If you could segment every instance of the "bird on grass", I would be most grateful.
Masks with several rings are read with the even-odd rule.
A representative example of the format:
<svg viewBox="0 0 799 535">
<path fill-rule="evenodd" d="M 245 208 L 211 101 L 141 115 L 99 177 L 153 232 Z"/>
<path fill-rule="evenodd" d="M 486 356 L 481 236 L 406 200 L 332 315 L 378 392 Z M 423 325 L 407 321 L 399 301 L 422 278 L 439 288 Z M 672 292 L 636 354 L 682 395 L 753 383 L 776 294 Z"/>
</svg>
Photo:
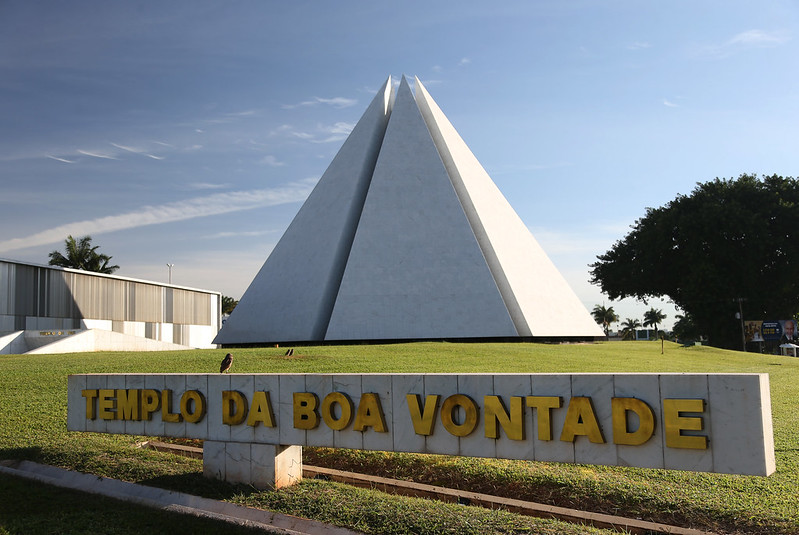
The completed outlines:
<svg viewBox="0 0 799 535">
<path fill-rule="evenodd" d="M 220 368 L 220 373 L 223 373 L 227 371 L 231 368 L 233 360 L 232 354 L 228 353 L 224 358 L 221 363 Z"/>
</svg>

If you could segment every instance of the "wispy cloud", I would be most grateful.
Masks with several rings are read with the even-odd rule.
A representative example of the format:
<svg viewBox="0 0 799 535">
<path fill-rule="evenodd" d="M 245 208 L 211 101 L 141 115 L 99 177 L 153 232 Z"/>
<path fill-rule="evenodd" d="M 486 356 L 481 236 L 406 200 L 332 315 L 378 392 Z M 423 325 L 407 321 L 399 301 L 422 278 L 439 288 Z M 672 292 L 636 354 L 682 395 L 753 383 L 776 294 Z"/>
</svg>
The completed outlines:
<svg viewBox="0 0 799 535">
<path fill-rule="evenodd" d="M 300 107 L 316 106 L 321 104 L 328 105 L 338 109 L 347 108 L 356 105 L 358 101 L 355 99 L 340 97 L 326 98 L 314 97 L 313 99 L 294 104 L 286 104 L 281 107 L 285 109 L 292 109 Z"/>
<path fill-rule="evenodd" d="M 463 57 L 458 63 L 458 66 L 464 66 L 469 64 L 473 61 L 471 59 L 467 57 Z"/>
<path fill-rule="evenodd" d="M 123 151 L 144 156 L 152 159 L 159 160 L 164 160 L 165 157 L 152 154 L 147 149 L 138 147 L 127 146 L 115 143 L 111 143 L 109 144 Z"/>
<path fill-rule="evenodd" d="M 328 135 L 321 139 L 312 140 L 316 143 L 326 143 L 344 140 L 352 131 L 355 125 L 354 123 L 338 122 L 333 125 L 325 126 L 320 125 L 318 128 L 320 132 Z"/>
<path fill-rule="evenodd" d="M 47 154 L 49 155 L 44 155 L 48 158 L 61 162 L 71 164 L 73 164 L 77 162 L 73 160 L 69 160 L 65 158 L 58 157 L 51 155 Z"/>
<path fill-rule="evenodd" d="M 245 237 L 257 237 L 270 234 L 273 234 L 277 232 L 276 230 L 261 230 L 259 231 L 250 231 L 228 232 L 220 232 L 209 235 L 203 237 L 206 239 L 218 239 L 222 238 Z"/>
<path fill-rule="evenodd" d="M 198 190 L 203 190 L 222 189 L 230 186 L 227 184 L 219 184 L 202 182 L 190 183 L 189 186 L 190 188 Z"/>
<path fill-rule="evenodd" d="M 787 32 L 779 30 L 770 32 L 757 29 L 753 29 L 738 33 L 723 43 L 709 45 L 699 49 L 698 54 L 717 59 L 725 58 L 739 51 L 757 48 L 771 48 L 783 45 L 791 40 L 790 36 Z"/>
<path fill-rule="evenodd" d="M 346 139 L 356 124 L 344 122 L 338 122 L 331 125 L 326 125 L 318 124 L 313 133 L 296 129 L 291 125 L 285 124 L 271 131 L 269 135 L 302 139 L 314 143 L 326 143 L 339 141 Z"/>
<path fill-rule="evenodd" d="M 274 167 L 278 167 L 285 166 L 285 163 L 278 160 L 275 156 L 271 155 L 265 155 L 260 161 L 261 164 L 263 164 Z"/>
<path fill-rule="evenodd" d="M 726 44 L 728 46 L 736 46 L 761 47 L 765 46 L 767 47 L 780 45 L 785 43 L 790 40 L 786 33 L 781 31 L 775 32 L 767 32 L 757 29 L 753 29 L 739 33 L 729 40 Z"/>
<path fill-rule="evenodd" d="M 316 179 L 309 179 L 288 184 L 282 187 L 267 189 L 222 193 L 153 206 L 145 206 L 138 210 L 122 214 L 64 224 L 25 237 L 12 239 L 0 242 L 0 253 L 37 246 L 58 243 L 68 235 L 76 236 L 102 234 L 110 232 L 192 219 L 282 204 L 302 201 L 310 194 Z"/>
<path fill-rule="evenodd" d="M 675 103 L 665 99 L 663 101 L 663 105 L 667 107 L 670 107 L 675 108 L 680 107 L 679 105 Z"/>
<path fill-rule="evenodd" d="M 639 50 L 651 48 L 651 44 L 647 42 L 634 42 L 627 46 L 628 51 L 629 50 Z"/>
<path fill-rule="evenodd" d="M 87 156 L 100 159 L 119 160 L 116 155 L 97 151 L 93 151 L 77 150 L 78 153 Z"/>
</svg>

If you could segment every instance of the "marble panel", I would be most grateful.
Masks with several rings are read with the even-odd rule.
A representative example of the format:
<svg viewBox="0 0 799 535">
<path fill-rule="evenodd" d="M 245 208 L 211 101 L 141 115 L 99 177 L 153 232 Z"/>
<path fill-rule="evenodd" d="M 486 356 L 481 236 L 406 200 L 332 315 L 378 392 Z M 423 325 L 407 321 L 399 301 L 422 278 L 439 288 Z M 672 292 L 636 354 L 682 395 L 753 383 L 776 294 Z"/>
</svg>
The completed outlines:
<svg viewBox="0 0 799 535">
<path fill-rule="evenodd" d="M 425 375 L 424 380 L 425 390 L 422 399 L 423 403 L 427 395 L 439 395 L 439 402 L 435 417 L 436 417 L 432 435 L 426 437 L 425 445 L 427 453 L 454 455 L 458 455 L 459 451 L 459 445 L 457 437 L 450 434 L 444 427 L 441 421 L 440 411 L 443 403 L 450 396 L 458 393 L 458 376 L 453 374 L 448 375 Z"/>
<path fill-rule="evenodd" d="M 115 434 L 124 434 L 125 430 L 125 421 L 119 418 L 118 409 L 114 409 L 113 411 L 116 416 L 116 419 L 105 420 L 105 428 L 104 432 Z M 123 390 L 125 387 L 125 376 L 114 374 L 107 377 L 106 388 L 114 392 L 113 397 L 117 400 L 117 390 Z"/>
<path fill-rule="evenodd" d="M 249 484 L 251 480 L 251 475 L 250 471 L 251 463 L 251 443 L 229 442 L 225 444 L 225 481 L 232 483 L 240 483 Z"/>
<path fill-rule="evenodd" d="M 297 445 L 292 445 L 288 446 L 278 446 L 274 462 L 275 468 L 275 474 L 274 487 L 279 488 L 292 485 L 301 481 L 302 477 L 303 464 L 302 459 L 302 447 Z"/>
<path fill-rule="evenodd" d="M 352 403 L 352 418 L 347 427 L 340 431 L 334 431 L 334 447 L 340 448 L 363 449 L 364 433 L 354 431 L 353 424 L 360 401 L 362 392 L 361 387 L 362 382 L 360 375 L 334 375 L 333 380 L 332 391 L 342 392 L 348 395 Z"/>
<path fill-rule="evenodd" d="M 386 432 L 380 432 L 371 427 L 366 428 L 363 432 L 363 449 L 383 451 L 392 451 L 394 441 L 392 428 L 391 424 L 393 420 L 392 389 L 391 375 L 376 375 L 368 374 L 362 376 L 362 393 L 376 393 L 380 404 L 386 426 Z"/>
<path fill-rule="evenodd" d="M 175 414 L 178 418 L 178 422 L 164 422 L 164 435 L 172 437 L 185 437 L 186 429 L 186 424 L 180 414 L 180 403 L 181 397 L 186 389 L 186 379 L 185 375 L 179 374 L 168 374 L 164 376 L 164 389 L 171 391 L 171 406 L 167 407 L 164 406 L 164 396 L 162 391 L 162 416 L 166 410 L 171 414 Z"/>
<path fill-rule="evenodd" d="M 500 458 L 515 459 L 529 459 L 534 458 L 535 430 L 529 427 L 527 414 L 533 409 L 527 409 L 523 400 L 523 413 L 524 417 L 523 428 L 523 440 L 513 440 L 500 428 L 499 437 L 496 441 L 496 456 Z M 520 397 L 524 398 L 532 394 L 530 375 L 502 374 L 494 375 L 493 381 L 494 385 L 493 390 L 496 395 L 500 395 L 507 411 L 510 410 L 510 403 L 511 397 Z"/>
<path fill-rule="evenodd" d="M 86 375 L 68 375 L 68 395 L 67 429 L 70 431 L 85 431 L 87 426 L 86 409 L 86 399 L 82 394 L 82 390 L 86 389 Z"/>
<path fill-rule="evenodd" d="M 713 453 L 713 468 L 714 472 L 766 476 L 775 470 L 773 454 L 767 455 L 768 450 L 773 451 L 773 435 L 771 431 L 771 417 L 768 376 L 764 374 L 757 375 L 708 375 L 708 383 L 710 398 L 708 403 L 713 423 L 713 433 L 710 440 Z"/>
<path fill-rule="evenodd" d="M 145 420 L 141 419 L 141 414 L 138 420 L 124 420 L 124 433 L 132 435 L 145 435 Z M 145 388 L 145 377 L 142 373 L 141 375 L 125 375 L 125 389 L 130 390 L 138 390 L 140 391 Z"/>
<path fill-rule="evenodd" d="M 572 397 L 582 396 L 591 397 L 595 415 L 603 435 L 604 443 L 600 444 L 590 442 L 587 436 L 577 436 L 574 442 L 575 456 L 575 463 L 581 463 L 607 465 L 616 465 L 617 461 L 616 447 L 612 441 L 612 414 L 611 399 L 613 395 L 613 376 L 605 374 L 577 374 L 572 376 Z"/>
<path fill-rule="evenodd" d="M 708 383 L 708 376 L 701 374 L 662 374 L 660 378 L 660 392 L 661 404 L 664 399 L 698 399 L 709 400 Z M 664 468 L 671 469 L 711 472 L 713 468 L 713 443 L 709 443 L 707 450 L 664 447 Z M 710 412 L 706 409 L 705 413 L 699 414 L 690 413 L 686 416 L 701 416 L 703 420 L 703 430 L 699 432 L 690 432 L 686 434 L 712 437 L 713 429 Z M 663 422 L 661 417 L 661 431 L 665 433 Z"/>
<path fill-rule="evenodd" d="M 306 392 L 306 375 L 279 375 L 280 394 L 278 405 L 276 408 L 281 425 L 279 427 L 280 443 L 287 445 L 303 445 L 307 444 L 306 435 L 306 431 L 302 429 L 298 429 L 294 428 L 293 423 L 294 414 L 293 407 L 293 392 Z"/>
<path fill-rule="evenodd" d="M 226 442 L 230 442 L 230 426 L 223 424 L 223 413 L 222 392 L 231 389 L 231 375 L 227 374 L 210 374 L 208 377 L 208 394 L 207 398 L 208 408 L 208 439 L 216 441 Z"/>
<path fill-rule="evenodd" d="M 407 400 L 405 394 L 417 394 L 423 404 L 425 400 L 425 376 L 420 374 L 398 374 L 391 376 L 392 384 L 392 415 L 393 451 L 414 452 L 421 452 L 426 451 L 425 441 L 426 437 L 415 432 Z"/>
<path fill-rule="evenodd" d="M 316 412 L 319 416 L 319 423 L 317 427 L 305 432 L 306 441 L 296 445 L 303 445 L 325 447 L 333 447 L 335 442 L 334 435 L 334 431 L 327 426 L 324 422 L 321 415 L 321 406 L 325 396 L 334 390 L 333 380 L 333 376 L 329 374 L 314 374 L 305 376 L 305 388 L 295 392 L 310 392 L 318 395 L 318 404 Z M 286 444 L 282 440 L 281 443 Z"/>
<path fill-rule="evenodd" d="M 643 444 L 634 446 L 621 444 L 616 444 L 617 456 L 617 464 L 621 466 L 630 466 L 650 468 L 664 468 L 664 443 L 662 429 L 659 422 L 662 417 L 662 411 L 659 393 L 659 379 L 657 375 L 643 374 L 615 374 L 614 379 L 614 397 L 639 399 L 650 407 L 654 415 L 655 426 L 652 437 Z M 637 415 L 631 414 L 628 418 L 628 429 L 631 433 L 638 429 L 639 421 Z M 608 440 L 615 440 L 611 432 Z"/>
<path fill-rule="evenodd" d="M 87 419 L 86 424 L 86 431 L 93 432 L 98 432 L 102 433 L 106 432 L 107 426 L 107 421 L 99 417 L 99 413 L 98 400 L 96 398 L 93 403 L 94 403 L 95 419 Z M 96 390 L 107 389 L 108 376 L 104 375 L 88 375 L 86 378 L 86 390 Z"/>
<path fill-rule="evenodd" d="M 248 413 L 252 399 L 252 395 L 254 388 L 254 379 L 253 375 L 248 375 L 230 374 L 230 390 L 238 392 L 242 394 L 245 400 L 245 405 L 244 410 L 246 415 Z M 234 442 L 243 442 L 250 443 L 254 442 L 254 430 L 253 426 L 249 426 L 245 417 L 244 421 L 239 424 L 229 426 L 230 432 L 230 440 Z"/>
<path fill-rule="evenodd" d="M 225 442 L 206 440 L 203 443 L 203 474 L 205 477 L 222 480 L 226 480 L 226 474 L 225 467 L 226 463 L 225 450 Z"/>
<path fill-rule="evenodd" d="M 561 408 L 550 410 L 551 440 L 543 441 L 538 439 L 538 431 L 541 424 L 538 410 L 531 410 L 532 416 L 531 436 L 535 441 L 534 448 L 535 460 L 542 461 L 573 463 L 575 458 L 574 444 L 570 442 L 564 442 L 559 440 L 565 422 L 566 406 L 571 395 L 571 377 L 567 375 L 531 375 L 532 395 L 537 396 L 549 396 L 560 397 L 562 402 Z"/>
<path fill-rule="evenodd" d="M 493 392 L 493 378 L 489 375 L 466 374 L 458 376 L 458 389 L 460 394 L 465 394 L 475 402 L 478 408 L 477 426 L 473 432 L 466 436 L 459 439 L 459 455 L 475 457 L 496 457 L 496 440 L 485 437 L 485 425 L 484 396 Z"/>
<path fill-rule="evenodd" d="M 280 432 L 280 426 L 292 426 L 293 422 L 290 420 L 281 421 L 281 416 L 279 411 L 280 391 L 279 375 L 261 374 L 254 376 L 253 391 L 263 391 L 268 393 L 272 409 L 273 416 L 275 423 L 275 427 L 268 427 L 260 423 L 254 427 L 253 432 L 254 441 L 263 444 L 279 444 Z"/>
<path fill-rule="evenodd" d="M 149 420 L 145 420 L 144 435 L 151 437 L 161 437 L 165 435 L 164 428 L 164 424 L 161 417 L 160 402 L 159 403 L 159 410 L 152 413 Z M 165 386 L 165 382 L 164 375 L 157 375 L 149 374 L 145 376 L 145 389 L 149 389 L 156 390 L 160 399 L 161 393 Z"/>
<path fill-rule="evenodd" d="M 185 431 L 185 436 L 189 438 L 204 439 L 208 436 L 209 422 L 208 408 L 209 404 L 208 393 L 208 374 L 191 374 L 186 376 L 186 391 L 195 390 L 203 394 L 205 398 L 205 414 L 203 418 L 196 423 L 186 422 Z"/>
<path fill-rule="evenodd" d="M 276 469 L 276 459 L 279 446 L 271 444 L 258 444 L 254 443 L 250 445 L 250 456 L 251 460 L 250 473 L 250 482 L 254 487 L 262 489 L 271 489 L 275 488 Z"/>
</svg>

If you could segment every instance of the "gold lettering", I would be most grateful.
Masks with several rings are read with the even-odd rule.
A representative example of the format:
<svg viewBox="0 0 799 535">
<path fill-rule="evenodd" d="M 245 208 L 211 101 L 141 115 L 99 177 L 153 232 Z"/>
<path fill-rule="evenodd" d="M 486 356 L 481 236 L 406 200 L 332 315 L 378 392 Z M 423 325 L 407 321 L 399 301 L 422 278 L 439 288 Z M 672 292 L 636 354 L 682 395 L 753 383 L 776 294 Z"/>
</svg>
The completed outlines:
<svg viewBox="0 0 799 535">
<path fill-rule="evenodd" d="M 339 392 L 331 392 L 323 399 L 321 410 L 323 419 L 328 427 L 334 430 L 342 430 L 348 426 L 352 419 L 353 408 L 353 404 L 351 400 L 346 394 Z M 339 405 L 341 409 L 341 416 L 336 418 L 334 412 L 334 405 Z"/>
<path fill-rule="evenodd" d="M 299 429 L 315 429 L 319 424 L 319 416 L 317 412 L 317 408 L 319 403 L 319 399 L 315 394 L 307 392 L 295 392 L 293 395 L 293 427 Z"/>
<path fill-rule="evenodd" d="M 111 420 L 115 419 L 115 412 L 116 406 L 115 391 L 112 389 L 99 389 L 98 409 L 100 418 L 104 420 Z"/>
<path fill-rule="evenodd" d="M 180 413 L 185 421 L 191 423 L 196 423 L 202 420 L 206 412 L 206 401 L 204 395 L 200 392 L 196 390 L 188 390 L 181 395 L 180 408 Z"/>
<path fill-rule="evenodd" d="M 467 436 L 474 431 L 478 423 L 478 408 L 475 402 L 468 396 L 461 394 L 457 394 L 447 397 L 442 405 L 441 414 L 442 424 L 447 431 L 454 436 L 463 437 Z M 459 407 L 465 412 L 464 422 L 460 424 L 456 423 L 457 412 Z"/>
<path fill-rule="evenodd" d="M 708 436 L 692 435 L 683 435 L 681 431 L 703 431 L 703 420 L 702 416 L 691 417 L 681 416 L 682 413 L 703 413 L 705 409 L 705 401 L 701 399 L 663 399 L 663 411 L 666 446 L 672 448 L 695 449 L 707 449 Z"/>
<path fill-rule="evenodd" d="M 117 406 L 116 418 L 122 420 L 140 420 L 140 393 L 139 389 L 125 390 L 120 389 L 116 390 Z"/>
<path fill-rule="evenodd" d="M 415 433 L 421 435 L 427 436 L 432 435 L 435 422 L 435 415 L 437 410 L 440 397 L 439 395 L 427 395 L 424 408 L 420 408 L 420 396 L 417 394 L 407 394 L 406 399 L 408 403 L 409 410 Z"/>
<path fill-rule="evenodd" d="M 95 401 L 98 396 L 98 389 L 85 389 L 81 391 L 81 396 L 86 398 L 86 418 L 92 420 L 96 419 L 96 408 Z"/>
<path fill-rule="evenodd" d="M 635 446 L 643 444 L 649 440 L 654 434 L 654 414 L 652 410 L 644 401 L 634 398 L 614 398 L 611 399 L 612 411 L 613 433 L 613 440 L 615 444 L 627 445 L 631 445 Z M 628 412 L 634 413 L 638 416 L 639 424 L 636 431 L 630 433 L 628 426 Z"/>
<path fill-rule="evenodd" d="M 484 397 L 485 423 L 485 436 L 488 438 L 499 439 L 499 425 L 504 430 L 510 440 L 524 440 L 524 409 L 522 397 L 514 396 L 510 397 L 510 412 L 506 411 L 502 399 L 498 396 L 490 395 Z"/>
<path fill-rule="evenodd" d="M 269 392 L 261 391 L 254 391 L 252 403 L 247 420 L 247 425 L 253 427 L 257 426 L 259 422 L 268 427 L 275 427 L 274 416 L 269 394 Z"/>
<path fill-rule="evenodd" d="M 565 421 L 560 440 L 568 442 L 574 442 L 576 436 L 587 436 L 590 442 L 600 444 L 605 443 L 594 411 L 590 397 L 581 397 L 577 396 L 570 399 Z"/>
<path fill-rule="evenodd" d="M 222 392 L 222 414 L 223 424 L 232 425 L 238 425 L 242 423 L 247 416 L 248 407 L 246 397 L 241 393 L 237 391 L 228 390 Z"/>
<path fill-rule="evenodd" d="M 547 441 L 552 440 L 552 432 L 551 409 L 562 407 L 562 398 L 557 396 L 526 396 L 526 405 L 536 410 L 538 422 L 537 431 L 538 440 Z"/>
<path fill-rule="evenodd" d="M 374 393 L 364 393 L 361 397 L 353 425 L 353 429 L 357 431 L 364 431 L 366 427 L 371 427 L 377 432 L 387 432 L 387 429 L 384 415 L 378 394 Z"/>
<path fill-rule="evenodd" d="M 183 420 L 180 412 L 174 413 L 171 412 L 172 402 L 172 390 L 164 389 L 161 393 L 161 417 L 163 422 L 172 423 L 177 423 Z"/>
<path fill-rule="evenodd" d="M 140 399 L 141 403 L 141 411 L 142 419 L 147 420 L 151 420 L 152 413 L 153 413 L 159 410 L 161 403 L 161 398 L 159 390 L 149 389 L 141 390 L 141 395 Z"/>
</svg>

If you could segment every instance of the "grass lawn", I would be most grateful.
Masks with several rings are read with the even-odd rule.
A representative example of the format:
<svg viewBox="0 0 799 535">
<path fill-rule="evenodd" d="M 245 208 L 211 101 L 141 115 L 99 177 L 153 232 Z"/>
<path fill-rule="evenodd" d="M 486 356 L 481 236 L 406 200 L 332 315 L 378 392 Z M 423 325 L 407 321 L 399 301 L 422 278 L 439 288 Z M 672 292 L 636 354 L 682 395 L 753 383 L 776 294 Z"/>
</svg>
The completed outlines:
<svg viewBox="0 0 799 535">
<path fill-rule="evenodd" d="M 426 343 L 296 348 L 294 357 L 283 357 L 284 349 L 236 349 L 233 372 L 348 372 L 352 373 L 495 372 L 533 373 L 608 372 L 764 372 L 770 375 L 777 472 L 768 478 L 655 470 L 342 450 L 304 448 L 304 461 L 309 463 L 601 512 L 721 532 L 766 533 L 799 533 L 799 359 L 666 344 L 664 356 L 658 342 L 616 342 L 581 345 Z M 135 448 L 142 437 L 66 432 L 66 376 L 71 373 L 209 373 L 217 371 L 225 349 L 157 353 L 98 353 L 59 355 L 0 355 L 0 458 L 30 460 L 269 509 L 346 526 L 370 533 L 586 533 L 586 528 L 496 511 L 393 496 L 323 481 L 309 481 L 273 493 L 203 479 L 201 461 Z M 149 531 L 196 532 L 204 528 L 187 529 L 175 515 L 143 513 L 137 508 L 103 505 L 107 502 L 2 477 L 0 481 L 0 533 L 91 532 L 93 523 L 106 533 L 129 533 L 147 517 Z M 21 497 L 30 504 L 59 504 L 62 513 L 50 515 L 48 529 L 41 529 L 40 507 L 16 507 L 12 504 Z M 75 516 L 73 504 L 90 502 L 99 508 Z M 226 533 L 247 533 L 231 528 Z"/>
</svg>

